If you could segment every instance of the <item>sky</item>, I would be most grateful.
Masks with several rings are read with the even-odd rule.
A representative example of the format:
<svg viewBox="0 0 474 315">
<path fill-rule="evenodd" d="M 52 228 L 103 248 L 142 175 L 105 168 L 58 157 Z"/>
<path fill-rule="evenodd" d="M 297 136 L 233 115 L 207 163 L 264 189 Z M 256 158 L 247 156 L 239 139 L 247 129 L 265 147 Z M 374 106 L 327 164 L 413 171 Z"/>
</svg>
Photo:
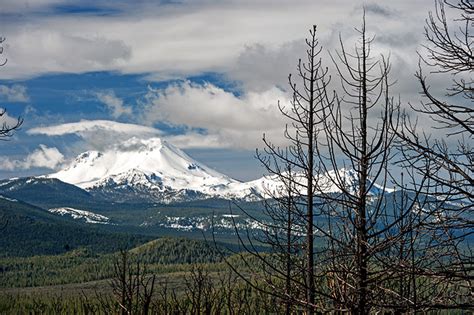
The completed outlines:
<svg viewBox="0 0 474 315">
<path fill-rule="evenodd" d="M 369 34 L 374 35 L 373 56 L 389 55 L 392 63 L 393 95 L 400 98 L 403 104 L 420 102 L 419 85 L 414 76 L 424 40 L 423 29 L 429 11 L 434 10 L 434 2 L 430 0 L 370 1 L 324 0 L 283 1 L 257 0 L 128 1 L 122 0 L 0 0 L 0 35 L 4 38 L 2 60 L 7 62 L 0 70 L 0 107 L 7 110 L 1 121 L 11 125 L 16 117 L 24 118 L 22 128 L 6 141 L 0 141 L 0 178 L 45 174 L 64 167 L 79 153 L 89 150 L 103 150 L 131 137 L 160 137 L 182 149 L 197 160 L 236 179 L 247 180 L 261 177 L 264 171 L 255 158 L 255 148 L 261 148 L 263 133 L 277 145 L 284 145 L 283 133 L 285 122 L 278 110 L 278 100 L 282 105 L 289 102 L 287 78 L 305 52 L 304 40 L 313 24 L 317 25 L 318 38 L 323 47 L 323 62 L 331 67 L 330 54 L 339 48 L 339 38 L 349 48 L 357 43 L 358 35 L 354 28 L 361 26 L 364 7 Z"/>
</svg>

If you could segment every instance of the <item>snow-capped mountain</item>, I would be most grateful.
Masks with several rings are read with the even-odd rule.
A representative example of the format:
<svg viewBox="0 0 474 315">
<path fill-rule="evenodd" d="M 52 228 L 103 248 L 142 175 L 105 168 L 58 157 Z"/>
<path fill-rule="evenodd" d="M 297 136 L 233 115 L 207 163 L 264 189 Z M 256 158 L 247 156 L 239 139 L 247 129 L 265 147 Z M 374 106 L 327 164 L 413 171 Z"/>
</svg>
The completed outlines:
<svg viewBox="0 0 474 315">
<path fill-rule="evenodd" d="M 94 196 L 118 202 L 164 202 L 185 201 L 212 198 L 251 200 L 256 200 L 284 193 L 284 185 L 281 179 L 275 176 L 262 177 L 256 180 L 242 183 L 216 171 L 196 161 L 179 149 L 169 143 L 158 138 L 144 139 L 133 138 L 102 152 L 96 151 L 90 151 L 82 153 L 66 168 L 45 177 L 58 179 L 86 190 Z M 330 193 L 339 191 L 334 182 L 342 182 L 348 191 L 356 191 L 356 172 L 352 170 L 342 169 L 336 172 L 332 171 L 325 174 L 316 179 L 322 191 Z M 305 178 L 302 176 L 296 181 L 300 183 L 296 189 L 305 192 Z M 370 192 L 374 194 L 380 192 L 381 188 L 374 184 Z M 298 173 L 292 176 L 298 178 Z"/>
<path fill-rule="evenodd" d="M 88 151 L 79 155 L 68 167 L 56 173 L 47 176 L 88 189 L 109 184 L 113 182 L 117 184 L 125 183 L 133 185 L 144 185 L 150 187 L 160 187 L 171 186 L 175 188 L 201 189 L 203 187 L 209 187 L 223 183 L 227 184 L 236 181 L 213 170 L 194 160 L 182 151 L 167 142 L 157 138 L 145 139 L 132 138 L 103 152 L 93 151 Z"/>
<path fill-rule="evenodd" d="M 207 197 L 220 197 L 229 185 L 241 183 L 208 167 L 196 161 L 179 149 L 169 143 L 158 138 L 144 139 L 132 138 L 103 152 L 95 151 L 82 152 L 67 168 L 46 176 L 50 178 L 56 178 L 64 182 L 75 185 L 97 195 L 118 201 L 132 201 L 149 200 L 170 202 L 177 200 L 203 199 Z"/>
</svg>

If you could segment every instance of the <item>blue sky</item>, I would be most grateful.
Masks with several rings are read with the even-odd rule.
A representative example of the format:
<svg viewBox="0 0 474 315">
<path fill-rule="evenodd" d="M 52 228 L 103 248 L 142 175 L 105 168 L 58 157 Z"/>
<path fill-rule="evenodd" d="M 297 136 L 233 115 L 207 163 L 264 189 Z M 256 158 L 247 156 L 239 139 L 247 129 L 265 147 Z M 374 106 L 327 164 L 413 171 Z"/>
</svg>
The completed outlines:
<svg viewBox="0 0 474 315">
<path fill-rule="evenodd" d="M 316 24 L 326 53 L 337 47 L 339 33 L 350 44 L 358 38 L 352 27 L 360 25 L 362 6 L 366 6 L 369 30 L 377 35 L 377 52 L 391 54 L 394 69 L 393 74 L 399 81 L 393 92 L 403 95 L 405 102 L 418 100 L 418 92 L 413 74 L 417 63 L 417 52 L 423 39 L 423 21 L 433 6 L 433 1 L 350 1 L 212 1 L 208 0 L 182 1 L 139 1 L 3 0 L 0 27 L 5 38 L 3 57 L 9 60 L 0 70 L 0 105 L 8 111 L 7 123 L 19 115 L 25 120 L 22 128 L 8 142 L 0 142 L 0 178 L 49 173 L 65 165 L 83 150 L 100 149 L 131 136 L 145 136 L 141 127 L 156 128 L 156 134 L 184 150 L 194 158 L 232 177 L 242 180 L 254 179 L 263 175 L 263 170 L 254 158 L 255 148 L 260 147 L 263 132 L 278 145 L 284 145 L 282 134 L 285 122 L 278 113 L 277 102 L 287 103 L 286 78 L 304 52 L 304 39 L 311 24 Z M 73 123 L 86 124 L 96 129 L 73 134 L 67 130 Z M 62 127 L 60 134 L 51 135 L 49 127 Z M 126 134 L 120 124 L 128 124 Z"/>
<path fill-rule="evenodd" d="M 34 128 L 85 120 L 90 121 L 105 120 L 141 125 L 140 108 L 150 88 L 161 89 L 174 84 L 178 84 L 183 80 L 174 80 L 159 82 L 148 82 L 141 74 L 125 74 L 105 72 L 90 72 L 79 74 L 48 74 L 36 77 L 23 81 L 5 81 L 5 85 L 10 87 L 21 86 L 24 90 L 26 100 L 8 101 L 6 96 L 4 100 L 10 104 L 7 108 L 9 117 L 21 117 L 25 120 L 21 128 L 9 142 L 1 142 L 4 157 L 20 161 L 36 150 L 40 143 L 50 148 L 57 148 L 62 154 L 72 157 L 82 150 L 70 145 L 85 140 L 70 134 L 54 137 L 27 133 Z M 247 179 L 263 173 L 254 157 L 254 150 L 243 148 L 197 147 L 185 146 L 186 152 L 196 159 L 212 167 L 237 178 Z M 231 82 L 221 81 L 218 74 L 209 73 L 185 78 L 194 84 L 211 84 L 225 88 L 230 93 L 239 95 L 239 90 L 234 88 Z M 186 134 L 189 128 L 185 125 L 168 124 L 165 120 L 146 124 L 159 130 L 168 136 Z M 3 170 L 3 177 L 22 176 L 34 174 L 41 174 L 50 171 L 49 167 L 22 167 Z M 117 115 L 97 96 L 101 93 L 123 102 L 124 107 L 131 109 L 131 115 Z M 201 128 L 193 128 L 194 132 L 206 134 L 206 130 Z M 79 146 L 84 150 L 91 149 L 86 146 Z"/>
</svg>

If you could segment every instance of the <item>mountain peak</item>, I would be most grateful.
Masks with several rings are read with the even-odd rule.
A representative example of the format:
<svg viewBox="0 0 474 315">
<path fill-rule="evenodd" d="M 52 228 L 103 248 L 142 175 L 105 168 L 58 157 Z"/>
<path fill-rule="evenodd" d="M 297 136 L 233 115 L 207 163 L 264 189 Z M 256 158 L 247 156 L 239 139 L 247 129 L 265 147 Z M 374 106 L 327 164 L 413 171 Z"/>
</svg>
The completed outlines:
<svg viewBox="0 0 474 315">
<path fill-rule="evenodd" d="M 102 155 L 103 154 L 97 151 L 87 151 L 80 154 L 75 158 L 75 163 L 73 164 L 84 163 L 93 163 L 96 159 L 101 157 Z"/>
<path fill-rule="evenodd" d="M 81 154 L 66 168 L 48 176 L 52 178 L 57 178 L 63 181 L 86 189 L 112 183 L 124 185 L 138 180 L 142 183 L 148 181 L 152 185 L 159 183 L 160 189 L 167 186 L 177 189 L 194 189 L 200 191 L 205 187 L 235 182 L 235 180 L 217 172 L 193 159 L 185 153 L 171 144 L 159 138 L 140 139 L 133 137 L 101 152 L 97 151 L 88 151 Z"/>
<path fill-rule="evenodd" d="M 142 139 L 135 137 L 131 138 L 118 144 L 116 148 L 123 151 L 131 151 L 135 150 L 144 151 L 151 151 L 160 150 L 164 147 L 169 147 L 173 146 L 160 138 L 156 137 L 147 139 Z"/>
</svg>

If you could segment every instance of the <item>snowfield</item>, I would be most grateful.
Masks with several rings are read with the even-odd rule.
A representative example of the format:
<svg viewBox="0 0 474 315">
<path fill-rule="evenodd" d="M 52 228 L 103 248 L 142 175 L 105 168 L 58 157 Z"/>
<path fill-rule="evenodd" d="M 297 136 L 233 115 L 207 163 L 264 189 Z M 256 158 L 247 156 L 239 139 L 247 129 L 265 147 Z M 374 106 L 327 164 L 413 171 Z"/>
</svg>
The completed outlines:
<svg viewBox="0 0 474 315">
<path fill-rule="evenodd" d="M 265 230 L 265 224 L 249 218 L 246 218 L 242 220 L 235 221 L 234 219 L 239 218 L 239 215 L 230 215 L 224 214 L 222 215 L 214 215 L 213 217 L 205 216 L 186 217 L 170 216 L 166 216 L 164 220 L 160 223 L 158 225 L 162 227 L 180 230 L 183 231 L 192 231 L 198 230 L 207 231 L 213 229 L 220 230 L 218 229 L 233 230 L 237 229 L 240 230 Z M 141 226 L 146 226 L 145 221 Z"/>
<path fill-rule="evenodd" d="M 98 214 L 89 211 L 76 209 L 68 207 L 62 207 L 60 208 L 54 208 L 48 209 L 49 212 L 55 214 L 63 216 L 69 216 L 75 219 L 79 220 L 83 220 L 87 223 L 94 224 L 110 224 L 110 220 L 108 217 Z"/>
</svg>

